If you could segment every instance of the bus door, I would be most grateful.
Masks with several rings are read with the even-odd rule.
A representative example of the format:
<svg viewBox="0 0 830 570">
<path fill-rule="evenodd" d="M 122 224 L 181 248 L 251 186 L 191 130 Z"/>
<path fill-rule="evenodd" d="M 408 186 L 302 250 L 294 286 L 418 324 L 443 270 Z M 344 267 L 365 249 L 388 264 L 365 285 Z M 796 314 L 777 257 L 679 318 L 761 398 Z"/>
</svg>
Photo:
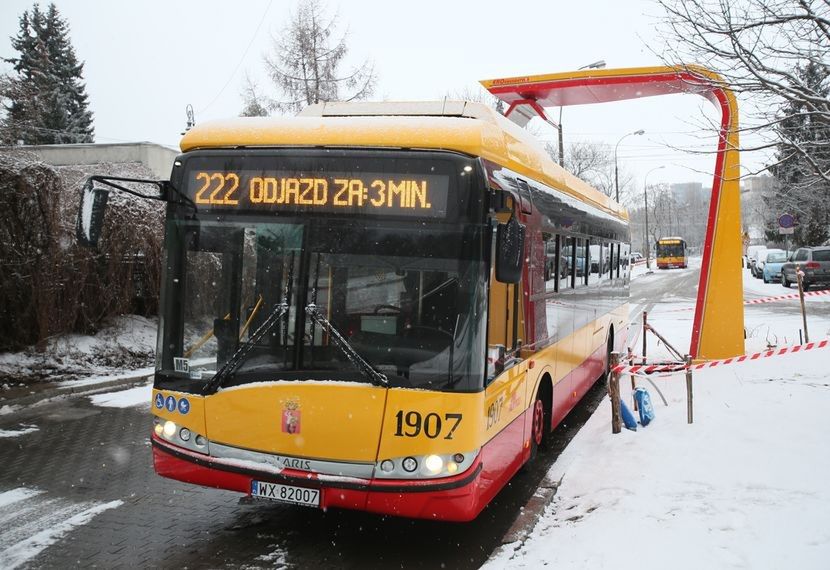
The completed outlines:
<svg viewBox="0 0 830 570">
<path fill-rule="evenodd" d="M 525 434 L 525 422 L 516 419 L 528 408 L 527 381 L 527 364 L 519 358 L 524 333 L 523 282 L 516 284 L 507 284 L 496 281 L 494 269 L 490 274 L 488 332 L 488 382 L 485 392 L 486 439 L 490 443 L 484 458 L 496 471 L 509 470 L 521 464 L 523 443 L 530 434 Z"/>
</svg>

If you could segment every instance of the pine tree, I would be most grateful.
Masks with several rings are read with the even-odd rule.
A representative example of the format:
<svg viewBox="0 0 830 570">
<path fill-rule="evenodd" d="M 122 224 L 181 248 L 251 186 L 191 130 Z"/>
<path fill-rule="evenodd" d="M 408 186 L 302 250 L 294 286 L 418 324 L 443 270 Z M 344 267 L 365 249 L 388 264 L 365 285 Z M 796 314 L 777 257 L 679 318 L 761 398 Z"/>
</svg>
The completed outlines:
<svg viewBox="0 0 830 570">
<path fill-rule="evenodd" d="M 51 3 L 44 14 L 36 3 L 30 12 L 25 10 L 20 19 L 18 35 L 12 39 L 12 46 L 20 56 L 4 60 L 13 65 L 14 74 L 6 76 L 2 84 L 3 105 L 7 113 L 0 121 L 0 137 L 5 143 L 44 144 L 93 142 L 93 118 L 82 78 L 84 64 L 78 61 L 69 38 L 69 25 L 61 17 L 55 5 Z"/>
<path fill-rule="evenodd" d="M 269 115 L 267 107 L 267 102 L 260 93 L 257 85 L 246 73 L 245 81 L 245 85 L 243 89 L 244 108 L 239 115 L 243 117 L 264 117 Z"/>
<path fill-rule="evenodd" d="M 777 131 L 780 142 L 778 146 L 777 161 L 770 169 L 780 183 L 773 199 L 772 209 L 780 213 L 789 213 L 797 217 L 799 223 L 793 236 L 795 245 L 818 245 L 830 238 L 830 183 L 818 173 L 830 169 L 830 121 L 825 110 L 826 105 L 818 106 L 811 99 L 791 99 L 781 108 Z M 793 74 L 795 84 L 814 93 L 826 102 L 830 89 L 830 72 L 826 66 L 810 61 L 796 67 Z"/>
</svg>

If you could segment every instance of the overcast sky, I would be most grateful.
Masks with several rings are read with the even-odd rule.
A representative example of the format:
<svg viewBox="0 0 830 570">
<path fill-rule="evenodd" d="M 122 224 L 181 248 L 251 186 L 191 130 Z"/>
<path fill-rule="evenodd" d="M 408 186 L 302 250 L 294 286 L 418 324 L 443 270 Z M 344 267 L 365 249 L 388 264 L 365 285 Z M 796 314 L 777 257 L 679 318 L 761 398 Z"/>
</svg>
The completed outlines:
<svg viewBox="0 0 830 570">
<path fill-rule="evenodd" d="M 662 64 L 648 46 L 660 51 L 654 31 L 662 11 L 650 0 L 584 0 L 580 2 L 528 1 L 494 2 L 486 0 L 465 3 L 433 0 L 402 2 L 365 0 L 326 3 L 331 14 L 337 14 L 340 33 L 348 33 L 349 63 L 358 64 L 367 58 L 374 62 L 379 82 L 373 100 L 438 100 L 448 94 L 477 89 L 479 79 L 568 71 L 601 59 L 611 68 Z M 195 1 L 150 0 L 134 1 L 57 0 L 56 5 L 71 27 L 71 38 L 79 59 L 85 62 L 84 75 L 95 121 L 96 142 L 151 141 L 176 148 L 186 121 L 185 106 L 192 104 L 197 122 L 238 115 L 242 107 L 241 89 L 246 71 L 265 88 L 271 88 L 263 70 L 262 59 L 296 7 L 296 0 Z M 628 137 L 619 145 L 619 166 L 633 173 L 640 188 L 651 169 L 666 166 L 649 174 L 647 183 L 696 181 L 711 185 L 714 155 L 701 156 L 687 151 L 713 151 L 717 141 L 700 126 L 720 117 L 711 104 L 698 96 L 675 95 L 634 101 L 564 108 L 563 121 L 566 144 L 580 140 L 601 141 L 613 147 L 624 134 L 644 128 L 646 135 Z M 31 0 L 4 0 L 0 6 L 0 57 L 15 57 L 9 38 L 17 34 L 19 15 L 32 6 Z M 754 171 L 762 164 L 762 157 L 742 157 L 743 164 Z M 541 136 L 555 140 L 555 131 L 542 131 Z"/>
</svg>

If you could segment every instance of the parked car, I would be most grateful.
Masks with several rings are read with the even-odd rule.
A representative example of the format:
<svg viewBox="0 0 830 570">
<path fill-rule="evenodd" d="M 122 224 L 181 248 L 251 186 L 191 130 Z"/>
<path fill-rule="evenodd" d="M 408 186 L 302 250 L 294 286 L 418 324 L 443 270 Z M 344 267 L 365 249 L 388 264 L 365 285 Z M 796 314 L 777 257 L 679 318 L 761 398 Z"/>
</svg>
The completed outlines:
<svg viewBox="0 0 830 570">
<path fill-rule="evenodd" d="M 752 245 L 747 248 L 747 266 L 751 271 L 754 276 L 754 267 L 757 260 L 757 255 L 762 251 L 767 249 L 765 245 Z"/>
<path fill-rule="evenodd" d="M 757 255 L 755 266 L 750 270 L 754 278 L 763 278 L 763 270 L 768 256 L 772 253 L 783 254 L 786 261 L 786 251 L 779 249 L 768 249 L 758 252 Z"/>
<path fill-rule="evenodd" d="M 779 250 L 767 250 L 767 252 L 763 266 L 762 275 L 764 283 L 780 282 L 781 278 L 781 269 L 783 265 L 787 260 L 786 252 Z"/>
<path fill-rule="evenodd" d="M 631 263 L 635 263 L 644 259 L 644 256 L 639 252 L 634 251 L 630 255 L 630 261 Z"/>
<path fill-rule="evenodd" d="M 830 246 L 821 246 L 819 247 L 808 247 L 800 248 L 791 255 L 790 260 L 783 264 L 781 270 L 781 282 L 784 287 L 789 287 L 791 283 L 796 283 L 797 279 L 795 274 L 797 265 L 803 271 L 802 284 L 805 291 L 816 285 L 830 285 Z"/>
</svg>

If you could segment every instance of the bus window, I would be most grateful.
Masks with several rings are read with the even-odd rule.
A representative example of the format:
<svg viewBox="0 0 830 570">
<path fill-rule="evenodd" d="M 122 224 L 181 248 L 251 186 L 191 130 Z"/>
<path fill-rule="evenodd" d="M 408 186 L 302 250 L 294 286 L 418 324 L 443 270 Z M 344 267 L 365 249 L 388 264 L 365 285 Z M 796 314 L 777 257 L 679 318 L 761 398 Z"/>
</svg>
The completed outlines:
<svg viewBox="0 0 830 570">
<path fill-rule="evenodd" d="M 610 243 L 608 245 L 608 263 L 606 269 L 607 278 L 612 279 L 614 274 L 614 261 L 616 256 L 615 245 L 616 244 Z"/>
<path fill-rule="evenodd" d="M 615 245 L 611 243 L 606 243 L 606 259 L 607 261 L 604 273 L 608 279 L 613 278 L 614 249 Z"/>
<path fill-rule="evenodd" d="M 208 370 L 216 370 L 224 364 L 242 341 L 249 338 L 281 301 L 287 286 L 287 275 L 294 275 L 295 284 L 299 258 L 297 254 L 302 238 L 302 227 L 287 225 L 274 228 L 268 226 L 224 227 L 205 223 L 200 228 L 187 228 L 188 248 L 184 269 L 185 291 L 183 309 L 182 338 L 169 338 L 171 346 L 180 346 L 177 355 L 206 366 Z M 257 344 L 252 356 L 243 367 L 256 365 L 259 352 L 267 349 L 275 366 L 279 368 L 290 365 L 288 354 L 293 343 L 289 327 L 281 327 L 274 330 Z M 179 277 L 171 274 L 174 281 Z"/>
<path fill-rule="evenodd" d="M 491 273 L 489 297 L 488 342 L 488 357 L 486 384 L 490 382 L 499 374 L 508 359 L 503 360 L 499 365 L 495 362 L 499 353 L 508 354 L 517 348 L 523 327 L 522 308 L 520 301 L 520 293 L 523 284 L 506 284 L 495 279 L 495 269 Z"/>
<path fill-rule="evenodd" d="M 588 263 L 589 263 L 588 240 L 581 238 L 576 238 L 574 252 L 575 260 L 574 264 L 575 270 L 574 288 L 578 288 L 588 284 L 589 268 Z"/>
<path fill-rule="evenodd" d="M 602 242 L 597 242 L 590 245 L 588 249 L 590 265 L 590 271 L 588 280 L 589 284 L 597 284 L 609 270 L 610 264 L 610 251 L 609 244 Z"/>
<path fill-rule="evenodd" d="M 561 254 L 561 236 L 545 233 L 543 233 L 544 261 L 544 269 L 545 293 L 559 292 L 560 282 L 567 274 L 567 265 Z"/>
<path fill-rule="evenodd" d="M 565 289 L 574 288 L 576 284 L 577 273 L 576 268 L 576 248 L 575 246 L 576 238 L 568 237 L 564 239 L 564 246 L 562 249 L 562 255 L 565 266 L 565 272 L 564 277 L 561 283 L 560 290 Z"/>
<path fill-rule="evenodd" d="M 621 268 L 618 272 L 618 277 L 622 277 L 627 280 L 629 277 L 631 267 L 630 264 L 630 244 L 624 243 L 620 245 L 620 264 Z"/>
</svg>

